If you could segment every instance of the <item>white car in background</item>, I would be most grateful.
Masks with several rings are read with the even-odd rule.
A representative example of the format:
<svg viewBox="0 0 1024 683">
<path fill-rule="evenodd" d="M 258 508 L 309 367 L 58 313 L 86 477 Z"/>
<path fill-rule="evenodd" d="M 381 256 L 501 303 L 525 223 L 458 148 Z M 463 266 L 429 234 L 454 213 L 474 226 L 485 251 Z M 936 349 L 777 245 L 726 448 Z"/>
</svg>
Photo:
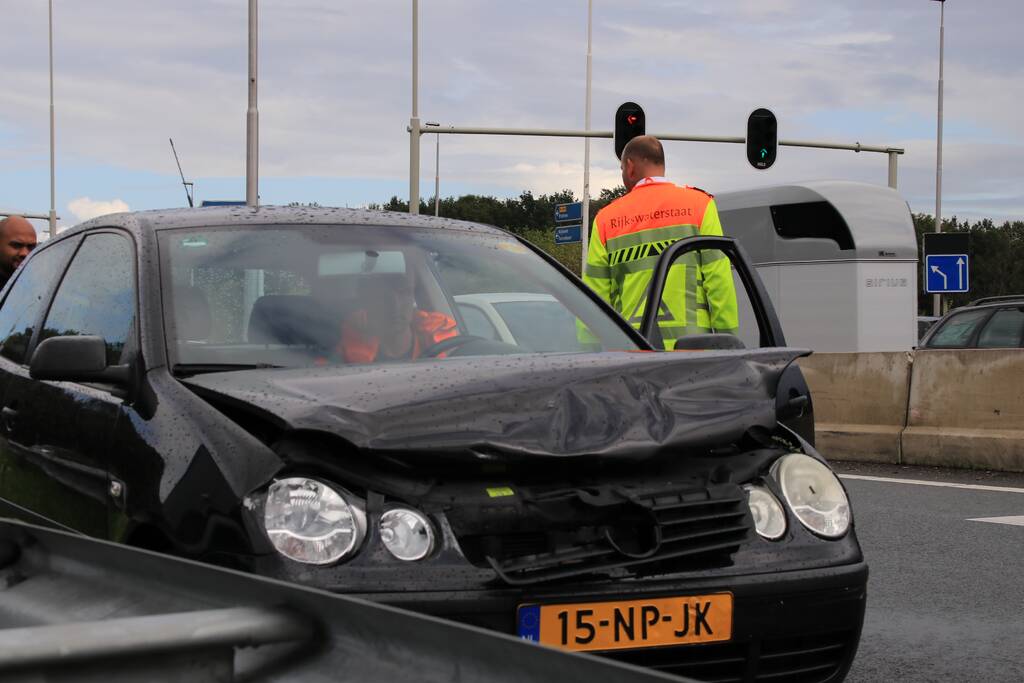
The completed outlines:
<svg viewBox="0 0 1024 683">
<path fill-rule="evenodd" d="M 548 294 L 519 292 L 503 292 L 499 293 L 480 293 L 455 295 L 454 299 L 470 334 L 493 340 L 517 345 L 536 352 L 577 351 L 581 348 L 576 336 L 576 319 L 556 298 Z"/>
</svg>

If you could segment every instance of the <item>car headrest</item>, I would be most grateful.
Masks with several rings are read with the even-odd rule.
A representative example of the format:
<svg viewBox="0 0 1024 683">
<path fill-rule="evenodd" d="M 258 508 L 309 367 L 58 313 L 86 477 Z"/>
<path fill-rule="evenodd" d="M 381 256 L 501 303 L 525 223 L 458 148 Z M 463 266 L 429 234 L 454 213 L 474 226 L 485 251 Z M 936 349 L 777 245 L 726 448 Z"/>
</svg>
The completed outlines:
<svg viewBox="0 0 1024 683">
<path fill-rule="evenodd" d="M 186 286 L 174 288 L 174 316 L 177 338 L 183 341 L 204 341 L 209 338 L 211 327 L 211 315 L 208 302 L 203 290 L 196 287 Z"/>
<path fill-rule="evenodd" d="M 256 300 L 250 315 L 247 338 L 250 343 L 298 345 L 328 349 L 335 345 L 339 336 L 340 324 L 334 315 L 319 304 L 311 296 L 301 295 L 266 295 Z"/>
</svg>

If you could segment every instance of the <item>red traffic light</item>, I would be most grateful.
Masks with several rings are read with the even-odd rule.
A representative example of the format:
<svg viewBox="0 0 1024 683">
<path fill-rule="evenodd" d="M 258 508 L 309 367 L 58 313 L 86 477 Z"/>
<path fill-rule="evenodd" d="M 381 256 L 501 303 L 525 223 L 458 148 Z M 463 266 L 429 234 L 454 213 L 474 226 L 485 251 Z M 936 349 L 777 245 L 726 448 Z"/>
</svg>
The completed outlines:
<svg viewBox="0 0 1024 683">
<path fill-rule="evenodd" d="M 627 102 L 619 106 L 615 114 L 614 141 L 614 149 L 617 158 L 621 158 L 623 148 L 630 139 L 645 134 L 645 114 L 642 108 L 637 103 Z"/>
</svg>

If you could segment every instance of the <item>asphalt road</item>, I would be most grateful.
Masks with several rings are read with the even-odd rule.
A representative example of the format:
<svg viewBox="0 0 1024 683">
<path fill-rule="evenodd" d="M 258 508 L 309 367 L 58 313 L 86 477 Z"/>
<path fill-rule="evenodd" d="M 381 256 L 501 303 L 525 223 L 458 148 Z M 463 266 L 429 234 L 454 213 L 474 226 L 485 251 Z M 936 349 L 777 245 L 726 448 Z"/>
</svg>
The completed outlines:
<svg viewBox="0 0 1024 683">
<path fill-rule="evenodd" d="M 859 650 L 848 680 L 856 682 L 901 681 L 1024 681 L 1024 475 L 834 463 L 843 477 L 852 500 L 858 536 L 870 566 L 867 615 Z M 1010 517 L 999 522 L 972 520 Z M 915 484 L 894 479 L 927 481 Z"/>
</svg>

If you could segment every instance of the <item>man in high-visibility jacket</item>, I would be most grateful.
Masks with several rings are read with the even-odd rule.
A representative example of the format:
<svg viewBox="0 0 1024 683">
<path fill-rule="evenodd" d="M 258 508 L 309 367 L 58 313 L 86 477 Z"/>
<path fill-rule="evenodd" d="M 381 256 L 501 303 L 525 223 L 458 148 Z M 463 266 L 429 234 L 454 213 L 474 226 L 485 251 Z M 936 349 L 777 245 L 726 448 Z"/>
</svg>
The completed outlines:
<svg viewBox="0 0 1024 683">
<path fill-rule="evenodd" d="M 672 242 L 695 235 L 722 236 L 722 230 L 716 206 L 712 196 L 697 188 L 677 186 L 665 179 L 665 158 L 661 143 L 652 136 L 638 136 L 627 143 L 621 155 L 622 179 L 628 193 L 602 209 L 595 217 L 589 243 L 588 256 L 583 271 L 583 281 L 639 329 L 658 257 Z M 738 326 L 737 303 L 729 259 L 718 250 L 686 253 L 677 260 L 668 275 L 661 308 L 657 317 L 659 330 L 666 349 L 672 349 L 677 338 L 690 334 L 713 332 L 736 333 Z M 590 335 L 588 331 L 581 330 L 581 337 Z"/>
<path fill-rule="evenodd" d="M 421 356 L 422 352 L 442 340 L 457 336 L 459 332 L 454 319 L 441 312 L 420 310 L 416 308 L 412 284 L 403 274 L 386 274 L 368 278 L 360 287 L 360 299 L 365 302 L 365 307 L 355 311 L 344 319 L 341 326 L 341 338 L 335 350 L 336 354 L 349 363 L 371 363 L 385 361 L 414 360 Z"/>
</svg>

